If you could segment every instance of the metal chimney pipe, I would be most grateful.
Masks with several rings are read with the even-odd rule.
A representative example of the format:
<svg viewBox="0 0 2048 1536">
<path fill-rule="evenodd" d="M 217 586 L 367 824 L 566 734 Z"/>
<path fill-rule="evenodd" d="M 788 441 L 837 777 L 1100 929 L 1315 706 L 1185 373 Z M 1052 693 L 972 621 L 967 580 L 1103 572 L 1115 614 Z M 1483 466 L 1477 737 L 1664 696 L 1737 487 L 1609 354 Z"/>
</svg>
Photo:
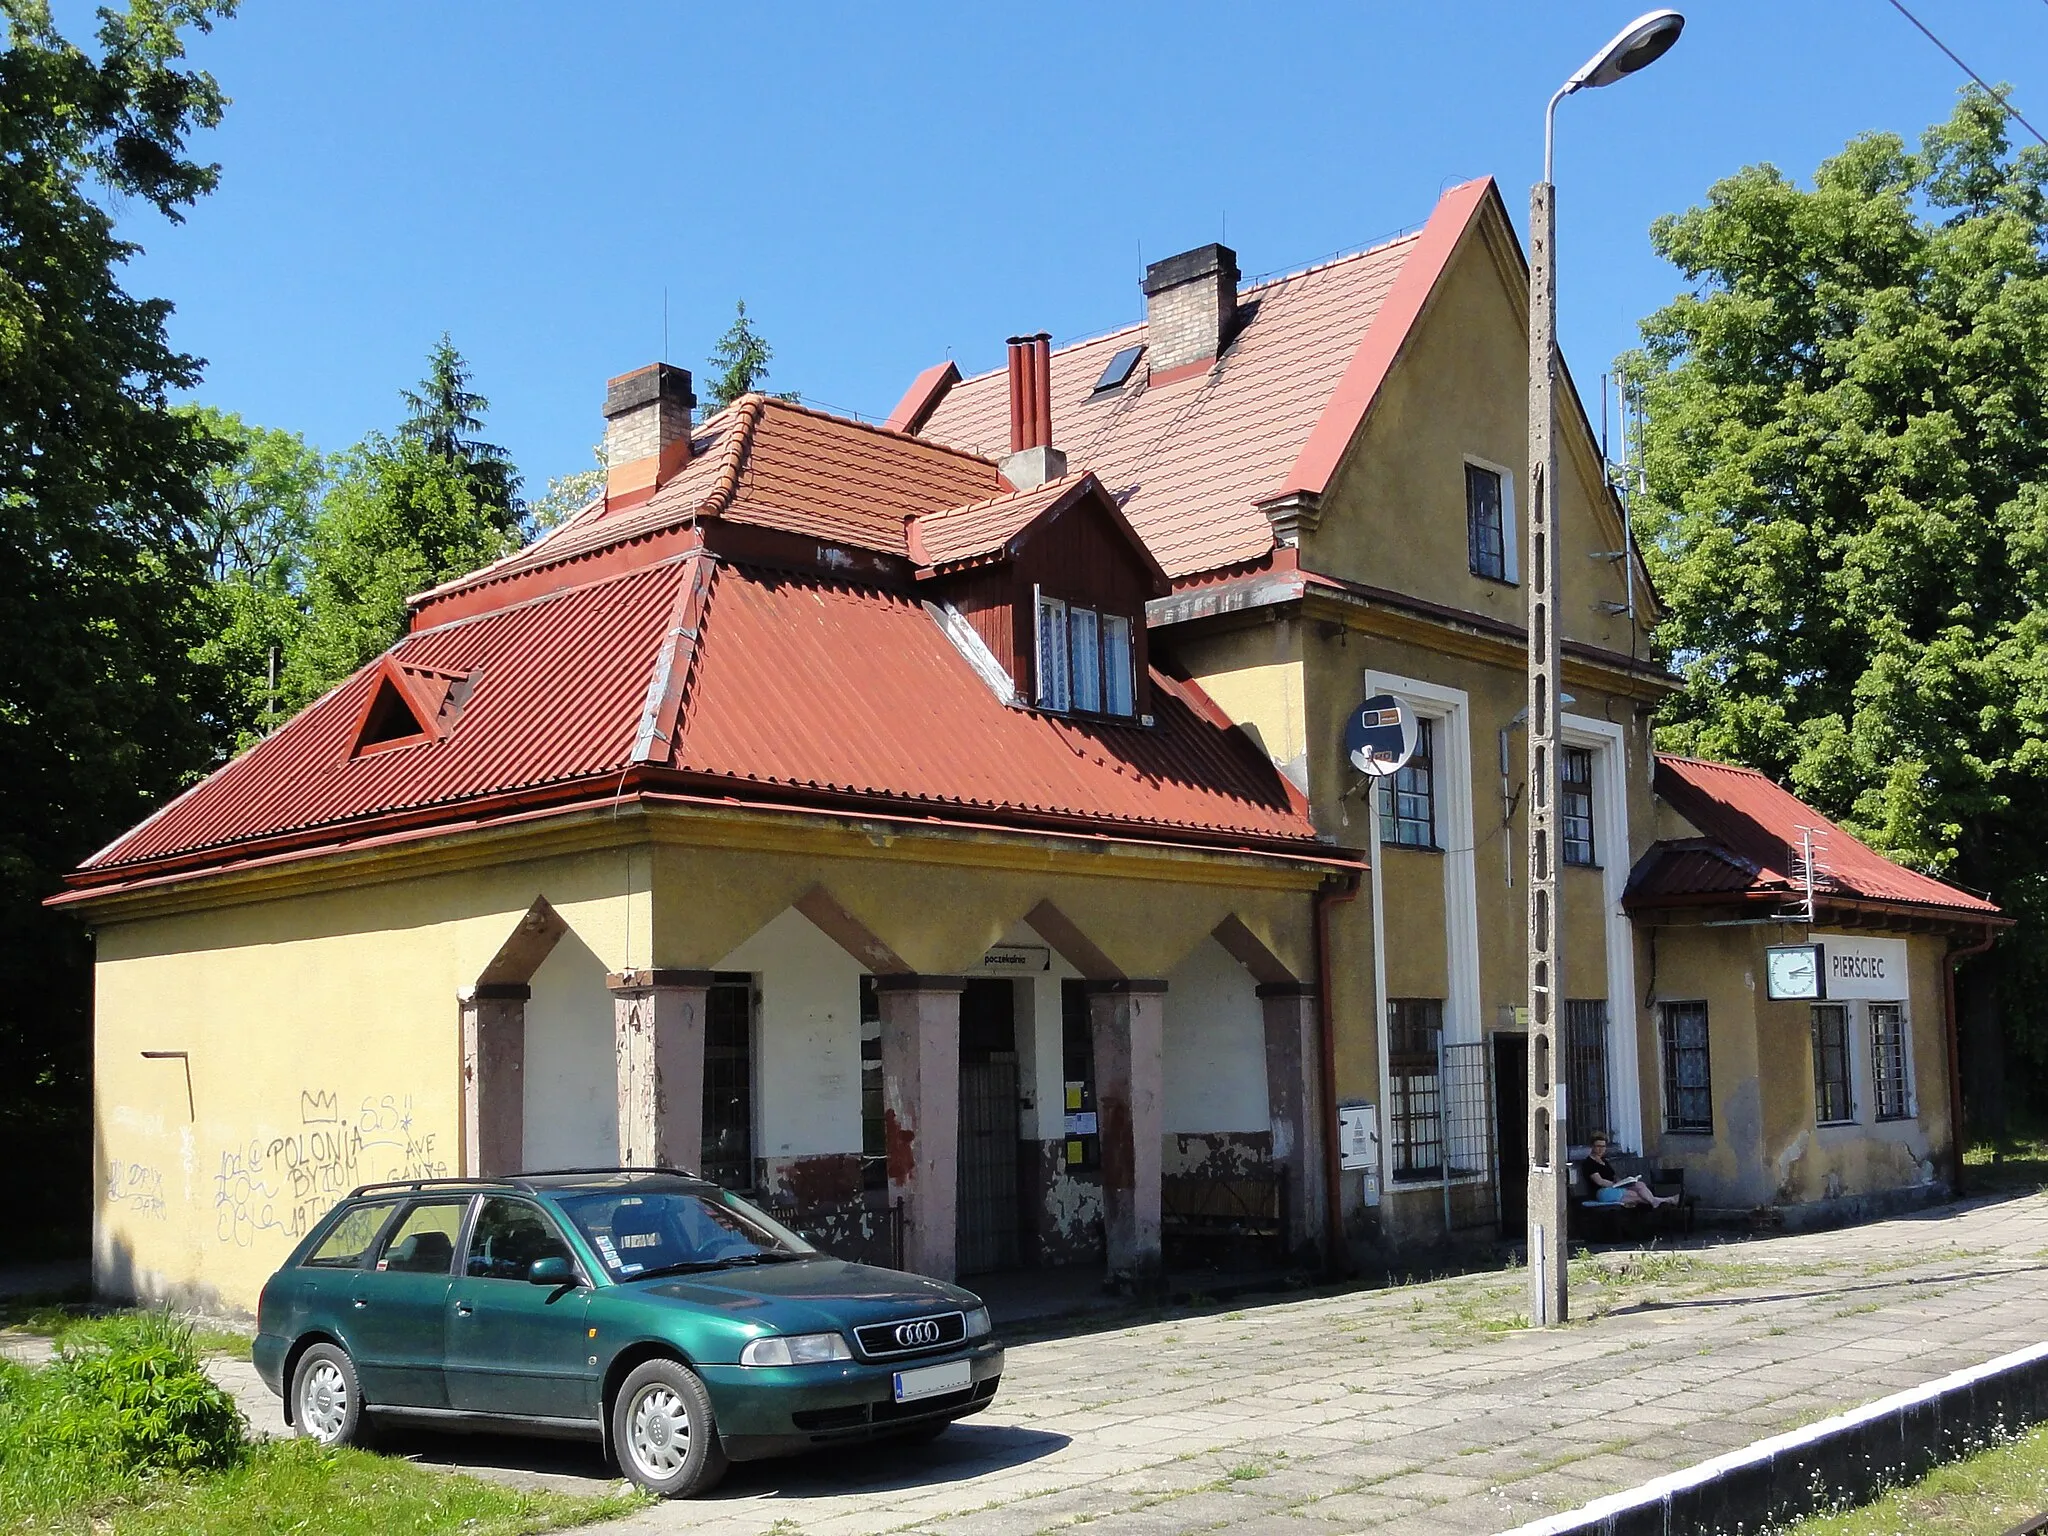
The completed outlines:
<svg viewBox="0 0 2048 1536">
<path fill-rule="evenodd" d="M 1013 336 L 1008 339 L 1008 371 L 1010 426 L 1010 452 L 1015 453 L 1029 445 L 1026 416 L 1028 392 L 1026 372 L 1028 367 L 1027 342 L 1025 338 Z"/>
<path fill-rule="evenodd" d="M 1050 334 L 1042 331 L 1031 337 L 1034 378 L 1035 432 L 1027 447 L 1050 447 L 1053 442 L 1050 369 Z"/>
</svg>

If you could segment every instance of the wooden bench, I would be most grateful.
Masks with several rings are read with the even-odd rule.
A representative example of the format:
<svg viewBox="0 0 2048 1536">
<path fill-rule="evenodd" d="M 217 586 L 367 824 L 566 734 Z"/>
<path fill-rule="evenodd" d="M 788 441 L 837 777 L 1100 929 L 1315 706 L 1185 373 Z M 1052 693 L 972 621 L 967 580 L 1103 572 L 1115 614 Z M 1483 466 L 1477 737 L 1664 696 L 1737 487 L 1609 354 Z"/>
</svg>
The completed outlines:
<svg viewBox="0 0 2048 1536">
<path fill-rule="evenodd" d="M 1567 1235 L 1587 1242 L 1633 1242 L 1658 1233 L 1689 1233 L 1693 1230 L 1695 1201 L 1684 1192 L 1684 1169 L 1654 1169 L 1643 1158 L 1611 1153 L 1608 1160 L 1619 1176 L 1640 1175 L 1658 1196 L 1676 1196 L 1679 1204 L 1655 1209 L 1595 1201 L 1578 1158 L 1572 1159 L 1567 1197 Z"/>
<path fill-rule="evenodd" d="M 1286 1261 L 1288 1193 L 1284 1168 L 1266 1168 L 1225 1176 L 1197 1174 L 1167 1174 L 1162 1181 L 1161 1224 L 1164 1245 L 1201 1249 L 1213 1259 L 1215 1249 L 1235 1247 L 1269 1255 L 1277 1262 Z"/>
</svg>

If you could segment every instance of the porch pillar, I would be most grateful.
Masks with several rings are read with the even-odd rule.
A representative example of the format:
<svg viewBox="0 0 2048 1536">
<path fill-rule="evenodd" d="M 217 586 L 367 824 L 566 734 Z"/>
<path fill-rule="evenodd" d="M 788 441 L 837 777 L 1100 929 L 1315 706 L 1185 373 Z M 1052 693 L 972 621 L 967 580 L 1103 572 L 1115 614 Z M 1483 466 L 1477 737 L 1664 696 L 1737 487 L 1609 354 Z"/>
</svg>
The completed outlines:
<svg viewBox="0 0 2048 1536">
<path fill-rule="evenodd" d="M 714 973 L 706 971 L 647 969 L 610 974 L 606 983 L 614 998 L 615 1049 L 619 1163 L 631 1167 L 656 1167 L 698 1172 L 702 1153 L 706 1001 Z"/>
<path fill-rule="evenodd" d="M 904 1206 L 904 1267 L 910 1271 L 946 1280 L 956 1273 L 960 998 L 966 984 L 962 978 L 888 973 L 876 977 L 880 1013 L 885 1137 L 889 1196 Z"/>
<path fill-rule="evenodd" d="M 467 1177 L 496 1177 L 519 1171 L 523 1164 L 523 1079 L 526 1005 L 531 989 L 523 984 L 479 984 L 461 998 L 463 1113 L 462 1171 Z"/>
<path fill-rule="evenodd" d="M 1273 1161 L 1285 1172 L 1287 1184 L 1287 1246 L 1290 1254 L 1305 1255 L 1321 1247 L 1326 1196 L 1323 1139 L 1329 1129 L 1322 1122 L 1316 996 L 1313 986 L 1295 982 L 1261 984 L 1256 988 L 1263 1014 L 1266 1074 Z"/>
<path fill-rule="evenodd" d="M 1096 1088 L 1107 1265 L 1111 1277 L 1147 1287 L 1162 1271 L 1161 1232 L 1163 1101 L 1163 1003 L 1166 981 L 1125 979 L 1087 983 L 1096 1069 Z"/>
</svg>

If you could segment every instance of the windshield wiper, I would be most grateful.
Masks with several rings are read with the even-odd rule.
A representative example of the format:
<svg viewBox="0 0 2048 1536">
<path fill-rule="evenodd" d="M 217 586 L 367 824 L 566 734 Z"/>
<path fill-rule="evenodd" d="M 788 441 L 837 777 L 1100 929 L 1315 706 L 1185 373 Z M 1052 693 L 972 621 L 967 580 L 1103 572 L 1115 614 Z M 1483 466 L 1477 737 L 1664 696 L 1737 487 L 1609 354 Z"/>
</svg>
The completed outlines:
<svg viewBox="0 0 2048 1536">
<path fill-rule="evenodd" d="M 747 1265 L 796 1261 L 807 1256 L 788 1252 L 764 1250 L 745 1254 L 730 1255 L 713 1262 L 719 1266 Z"/>
<path fill-rule="evenodd" d="M 722 1267 L 724 1260 L 698 1260 L 677 1262 L 658 1266 L 619 1277 L 625 1280 L 635 1281 L 680 1273 L 704 1272 Z"/>
</svg>

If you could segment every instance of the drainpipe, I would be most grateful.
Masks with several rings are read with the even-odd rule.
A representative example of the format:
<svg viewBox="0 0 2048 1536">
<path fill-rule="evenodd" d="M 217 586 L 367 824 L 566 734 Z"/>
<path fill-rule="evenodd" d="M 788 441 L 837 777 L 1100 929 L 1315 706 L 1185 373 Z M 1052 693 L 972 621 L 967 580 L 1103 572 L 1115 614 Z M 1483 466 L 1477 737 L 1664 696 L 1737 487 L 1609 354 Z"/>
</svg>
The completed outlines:
<svg viewBox="0 0 2048 1536">
<path fill-rule="evenodd" d="M 1986 924 L 1981 940 L 1971 945 L 1947 950 L 1944 956 L 1944 1006 L 1949 1084 L 1953 1167 L 1952 1190 L 1955 1195 L 1963 1194 L 1966 1143 L 1959 1059 L 1959 1026 L 1956 997 L 1956 967 L 1960 960 L 1984 953 L 1995 942 L 1995 930 Z"/>
<path fill-rule="evenodd" d="M 1349 1269 L 1344 1259 L 1335 1063 L 1335 1032 L 1329 916 L 1332 907 L 1356 899 L 1360 890 L 1360 878 L 1356 874 L 1327 880 L 1315 891 L 1313 923 L 1317 980 L 1318 1043 L 1324 1173 L 1326 1191 L 1325 1230 L 1326 1264 L 1332 1275 L 1341 1275 Z"/>
</svg>

